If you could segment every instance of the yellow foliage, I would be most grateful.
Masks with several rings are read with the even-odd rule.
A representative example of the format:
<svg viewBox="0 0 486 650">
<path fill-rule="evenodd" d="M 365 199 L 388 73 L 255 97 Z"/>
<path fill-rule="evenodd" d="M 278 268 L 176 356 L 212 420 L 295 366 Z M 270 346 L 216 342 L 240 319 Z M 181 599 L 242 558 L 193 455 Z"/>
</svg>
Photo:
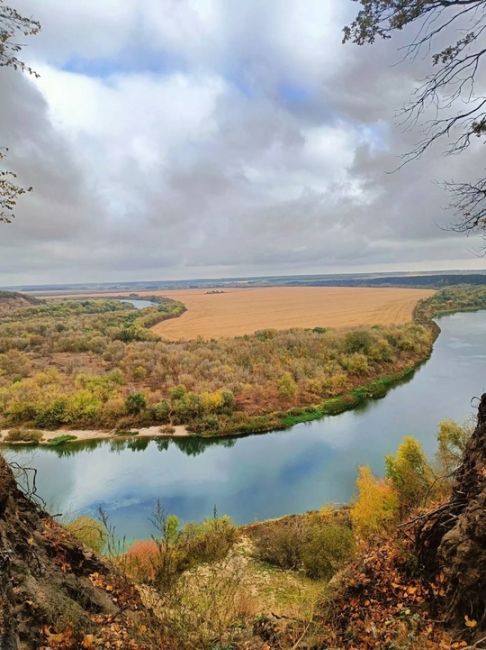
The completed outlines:
<svg viewBox="0 0 486 650">
<path fill-rule="evenodd" d="M 202 392 L 200 397 L 201 401 L 204 411 L 210 413 L 216 411 L 224 405 L 224 398 L 223 391 L 219 390 L 214 392 Z"/>
<path fill-rule="evenodd" d="M 97 553 L 101 552 L 104 546 L 106 538 L 106 531 L 102 523 L 95 519 L 88 516 L 80 516 L 66 525 L 66 529 L 81 542 L 93 550 Z"/>
<path fill-rule="evenodd" d="M 404 516 L 418 506 L 423 505 L 430 493 L 434 483 L 434 477 L 430 466 L 419 442 L 412 437 L 408 436 L 404 438 L 395 455 L 389 455 L 385 457 L 386 475 L 391 481 L 399 496 L 401 515 Z"/>
<path fill-rule="evenodd" d="M 359 537 L 366 539 L 388 530 L 396 523 L 399 503 L 398 497 L 390 482 L 386 480 L 376 478 L 368 466 L 361 466 L 359 470 L 356 482 L 358 496 L 351 508 L 351 518 L 354 530 Z"/>
</svg>

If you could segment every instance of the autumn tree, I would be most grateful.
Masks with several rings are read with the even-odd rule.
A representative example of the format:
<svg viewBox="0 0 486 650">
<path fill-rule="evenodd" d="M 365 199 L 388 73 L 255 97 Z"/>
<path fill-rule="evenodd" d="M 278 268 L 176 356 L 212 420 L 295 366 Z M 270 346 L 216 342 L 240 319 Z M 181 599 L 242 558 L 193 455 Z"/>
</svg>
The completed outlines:
<svg viewBox="0 0 486 650">
<path fill-rule="evenodd" d="M 411 26 L 415 35 L 404 48 L 405 56 L 414 59 L 418 56 L 430 57 L 431 71 L 414 92 L 409 104 L 403 109 L 404 116 L 412 124 L 423 121 L 423 134 L 412 150 L 404 154 L 403 163 L 417 158 L 438 141 L 445 141 L 445 154 L 456 154 L 468 149 L 474 140 L 483 140 L 486 134 L 486 98 L 481 82 L 485 60 L 486 0 L 355 0 L 361 7 L 354 21 L 344 28 L 344 42 L 350 41 L 359 45 L 375 43 L 376 39 L 389 39 L 397 32 Z M 482 169 L 478 178 L 460 182 L 447 182 L 446 186 L 452 193 L 452 207 L 458 212 L 454 229 L 465 232 L 481 232 L 486 238 L 486 176 Z"/>
<path fill-rule="evenodd" d="M 399 498 L 400 510 L 402 517 L 406 515 L 416 507 L 423 505 L 434 484 L 434 476 L 421 446 L 413 437 L 405 437 L 395 455 L 390 454 L 385 457 L 386 477 L 390 480 L 396 491 Z"/>
<path fill-rule="evenodd" d="M 468 425 L 462 426 L 450 419 L 446 419 L 439 422 L 437 458 L 439 469 L 443 475 L 449 475 L 453 473 L 461 463 L 467 443 L 472 434 L 472 427 Z"/>
<path fill-rule="evenodd" d="M 77 539 L 97 553 L 100 553 L 105 545 L 107 532 L 103 524 L 96 519 L 83 515 L 70 522 L 66 525 L 67 530 L 74 535 Z"/>
<path fill-rule="evenodd" d="M 356 482 L 357 496 L 351 508 L 350 514 L 353 527 L 358 537 L 366 539 L 385 533 L 391 529 L 397 522 L 399 501 L 398 496 L 390 480 L 376 478 L 372 473 L 370 468 L 362 465 L 359 469 Z"/>
<path fill-rule="evenodd" d="M 0 0 L 0 67 L 10 67 L 37 76 L 36 72 L 22 60 L 21 55 L 23 44 L 19 39 L 23 36 L 29 36 L 37 34 L 40 29 L 40 23 L 34 19 L 23 16 L 15 9 L 6 5 L 4 0 Z M 14 217 L 14 209 L 19 197 L 32 189 L 23 187 L 17 183 L 15 172 L 0 169 L 0 222 L 9 223 Z M 0 152 L 0 161 L 4 159 L 8 151 L 5 146 Z"/>
</svg>

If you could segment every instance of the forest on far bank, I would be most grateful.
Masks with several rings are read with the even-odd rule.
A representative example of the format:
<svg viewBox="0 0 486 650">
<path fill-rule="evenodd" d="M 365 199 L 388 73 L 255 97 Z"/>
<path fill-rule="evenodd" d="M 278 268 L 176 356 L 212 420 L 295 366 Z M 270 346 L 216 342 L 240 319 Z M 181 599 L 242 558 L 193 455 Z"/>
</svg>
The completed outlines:
<svg viewBox="0 0 486 650">
<path fill-rule="evenodd" d="M 398 326 L 376 326 L 334 330 L 323 327 L 282 331 L 263 330 L 251 335 L 224 339 L 171 342 L 158 339 L 148 328 L 159 319 L 176 317 L 184 311 L 184 305 L 175 301 L 162 299 L 155 307 L 139 310 L 115 300 L 93 299 L 51 301 L 14 309 L 0 318 L 0 426 L 56 429 L 61 426 L 129 429 L 135 426 L 158 424 L 169 427 L 182 423 L 196 433 L 219 433 L 278 428 L 285 413 L 300 417 L 299 409 L 311 409 L 378 380 L 401 375 L 429 356 L 435 335 L 430 319 L 441 313 L 486 307 L 486 288 L 465 285 L 442 290 L 417 305 L 414 322 Z"/>
</svg>

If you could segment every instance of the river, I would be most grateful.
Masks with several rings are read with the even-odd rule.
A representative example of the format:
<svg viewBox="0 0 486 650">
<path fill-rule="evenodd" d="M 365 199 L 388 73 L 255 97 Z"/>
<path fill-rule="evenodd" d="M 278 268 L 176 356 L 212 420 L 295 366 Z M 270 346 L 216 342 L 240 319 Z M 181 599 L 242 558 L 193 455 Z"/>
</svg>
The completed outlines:
<svg viewBox="0 0 486 650">
<path fill-rule="evenodd" d="M 238 524 L 316 508 L 326 503 L 343 503 L 352 498 L 357 467 L 368 463 L 377 474 L 382 474 L 385 454 L 393 452 L 405 435 L 414 435 L 432 459 L 435 452 L 437 425 L 441 419 L 452 418 L 461 422 L 475 414 L 474 397 L 486 391 L 486 311 L 473 313 L 461 313 L 441 318 L 439 323 L 442 330 L 430 359 L 419 368 L 411 379 L 394 388 L 381 400 L 369 402 L 359 409 L 305 424 L 299 424 L 286 431 L 251 436 L 229 440 L 184 439 L 148 441 L 142 439 L 121 447 L 108 442 L 98 443 L 89 448 L 71 446 L 64 449 L 26 448 L 7 451 L 8 458 L 38 469 L 37 486 L 50 511 L 71 517 L 86 513 L 95 514 L 99 505 L 105 509 L 119 534 L 131 539 L 149 536 L 152 532 L 150 518 L 155 500 L 160 498 L 165 509 L 186 521 L 212 516 L 215 506 L 219 514 L 229 514 Z"/>
</svg>

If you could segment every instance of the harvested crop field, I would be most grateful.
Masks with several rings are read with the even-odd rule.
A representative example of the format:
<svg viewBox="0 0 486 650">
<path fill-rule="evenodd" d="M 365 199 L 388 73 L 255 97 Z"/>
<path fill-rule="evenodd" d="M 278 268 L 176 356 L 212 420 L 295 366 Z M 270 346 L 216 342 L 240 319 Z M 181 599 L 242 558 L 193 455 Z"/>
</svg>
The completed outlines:
<svg viewBox="0 0 486 650">
<path fill-rule="evenodd" d="M 248 334 L 265 328 L 284 329 L 299 327 L 347 327 L 378 324 L 401 324 L 411 320 L 413 309 L 418 300 L 432 295 L 435 291 L 416 289 L 332 287 L 271 287 L 244 289 L 225 289 L 223 293 L 208 293 L 206 289 L 163 291 L 157 293 L 183 302 L 188 310 L 180 317 L 159 323 L 152 329 L 159 335 L 168 340 L 227 337 Z"/>
</svg>

